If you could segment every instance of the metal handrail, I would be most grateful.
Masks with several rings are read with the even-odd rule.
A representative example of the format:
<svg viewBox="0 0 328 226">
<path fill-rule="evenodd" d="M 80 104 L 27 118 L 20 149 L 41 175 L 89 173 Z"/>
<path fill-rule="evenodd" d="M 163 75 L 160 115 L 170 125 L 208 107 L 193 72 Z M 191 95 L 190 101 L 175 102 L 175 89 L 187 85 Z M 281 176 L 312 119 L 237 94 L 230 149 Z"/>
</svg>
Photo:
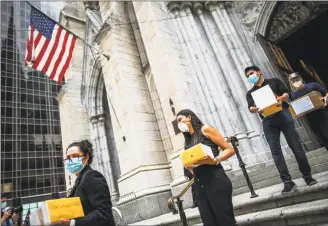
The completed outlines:
<svg viewBox="0 0 328 226">
<path fill-rule="evenodd" d="M 174 204 L 174 200 L 182 198 L 182 197 L 188 190 L 192 185 L 194 182 L 194 178 L 192 178 L 188 183 L 184 189 L 177 195 L 172 197 L 168 200 L 168 208 L 174 213 L 172 214 L 176 214 L 178 213 L 177 209 L 176 209 Z"/>
</svg>

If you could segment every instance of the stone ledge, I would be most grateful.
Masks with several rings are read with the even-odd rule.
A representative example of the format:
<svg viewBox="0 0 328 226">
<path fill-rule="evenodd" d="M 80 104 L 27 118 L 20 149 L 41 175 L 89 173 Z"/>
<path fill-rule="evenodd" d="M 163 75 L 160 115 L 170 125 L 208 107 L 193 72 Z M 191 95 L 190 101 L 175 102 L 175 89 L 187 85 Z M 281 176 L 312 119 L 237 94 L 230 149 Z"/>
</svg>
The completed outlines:
<svg viewBox="0 0 328 226">
<path fill-rule="evenodd" d="M 119 182 L 121 182 L 139 173 L 148 171 L 159 170 L 170 169 L 171 167 L 170 163 L 166 162 L 162 163 L 154 164 L 145 165 L 141 165 L 133 169 L 126 173 L 121 175 L 118 181 Z"/>
</svg>

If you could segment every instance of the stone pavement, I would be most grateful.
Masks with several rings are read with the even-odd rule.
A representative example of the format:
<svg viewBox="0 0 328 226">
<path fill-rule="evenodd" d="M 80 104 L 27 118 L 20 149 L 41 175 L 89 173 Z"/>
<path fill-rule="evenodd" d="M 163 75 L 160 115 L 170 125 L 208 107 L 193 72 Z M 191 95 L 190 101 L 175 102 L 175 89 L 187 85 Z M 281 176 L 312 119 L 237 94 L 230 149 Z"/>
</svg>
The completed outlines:
<svg viewBox="0 0 328 226">
<path fill-rule="evenodd" d="M 295 183 L 298 185 L 298 189 L 293 193 L 282 195 L 280 193 L 284 185 L 279 184 L 256 190 L 259 197 L 250 200 L 250 194 L 248 193 L 241 194 L 233 197 L 234 208 L 238 225 L 304 225 L 316 225 L 324 226 L 323 222 L 328 224 L 328 172 L 324 172 L 322 173 L 314 174 L 313 177 L 318 180 L 319 183 L 310 187 L 306 185 L 303 179 L 294 179 Z M 174 215 L 170 213 L 161 216 L 132 224 L 131 225 L 147 226 L 166 225 L 181 225 L 179 215 Z M 189 225 L 202 225 L 201 222 L 198 209 L 186 209 L 185 211 Z M 313 223 L 313 218 L 309 217 L 311 215 L 315 215 L 315 219 L 319 219 L 317 223 Z"/>
</svg>

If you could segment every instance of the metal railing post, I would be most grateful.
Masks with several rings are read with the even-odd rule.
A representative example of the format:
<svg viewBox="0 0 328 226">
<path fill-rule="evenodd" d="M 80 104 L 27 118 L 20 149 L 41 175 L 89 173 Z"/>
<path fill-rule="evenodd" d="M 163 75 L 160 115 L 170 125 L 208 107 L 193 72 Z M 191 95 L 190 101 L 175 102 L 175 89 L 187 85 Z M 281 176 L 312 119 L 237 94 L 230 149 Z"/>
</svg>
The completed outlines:
<svg viewBox="0 0 328 226">
<path fill-rule="evenodd" d="M 238 139 L 234 136 L 232 136 L 228 138 L 228 141 L 233 145 L 239 164 L 239 165 L 241 169 L 246 180 L 246 181 L 251 193 L 251 198 L 254 198 L 259 196 L 255 193 L 251 180 L 250 182 L 250 179 L 245 166 L 246 166 L 241 157 L 237 146 L 239 146 Z"/>
<path fill-rule="evenodd" d="M 181 221 L 182 221 L 183 225 L 184 226 L 188 226 L 187 222 L 187 218 L 183 208 L 181 197 L 185 194 L 192 185 L 194 182 L 194 178 L 192 178 L 188 183 L 184 189 L 177 195 L 172 197 L 168 200 L 168 208 L 173 212 L 171 213 L 175 214 L 179 213 Z M 174 200 L 176 200 L 176 202 L 175 202 L 178 208 L 178 210 L 176 209 L 174 204 Z"/>
<path fill-rule="evenodd" d="M 176 203 L 178 207 L 180 218 L 182 222 L 183 226 L 188 226 L 187 221 L 187 220 L 183 207 L 182 202 L 183 202 L 179 197 L 176 199 Z"/>
</svg>

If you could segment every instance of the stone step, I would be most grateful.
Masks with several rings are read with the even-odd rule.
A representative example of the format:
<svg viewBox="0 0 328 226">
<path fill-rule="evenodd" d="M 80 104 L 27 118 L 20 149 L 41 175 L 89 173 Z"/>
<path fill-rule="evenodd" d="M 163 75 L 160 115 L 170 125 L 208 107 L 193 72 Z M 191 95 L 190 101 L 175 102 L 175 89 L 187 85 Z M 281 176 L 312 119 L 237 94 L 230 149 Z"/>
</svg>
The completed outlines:
<svg viewBox="0 0 328 226">
<path fill-rule="evenodd" d="M 245 195 L 239 195 L 234 197 L 234 211 L 236 216 L 250 213 L 260 211 L 296 204 L 328 198 L 328 172 L 323 173 L 319 183 L 312 186 L 307 186 L 301 181 L 299 180 L 298 189 L 291 193 L 285 194 L 281 194 L 280 190 L 276 192 L 266 194 L 262 194 L 255 198 L 247 199 L 249 195 L 245 197 Z"/>
<path fill-rule="evenodd" d="M 265 187 L 279 183 L 281 183 L 280 177 L 275 165 L 274 165 L 269 168 L 263 168 L 262 170 L 258 170 L 253 172 L 249 172 L 250 179 L 255 189 L 257 189 Z M 320 156 L 309 158 L 309 162 L 312 168 L 312 173 L 318 173 L 323 172 L 328 170 L 328 153 L 326 150 L 326 153 Z M 240 176 L 238 179 L 230 177 L 232 181 L 234 189 L 234 195 L 242 194 L 242 193 L 250 191 L 249 190 L 244 176 Z M 295 160 L 286 161 L 289 170 L 291 174 L 294 179 L 299 178 L 302 176 L 298 169 L 298 165 Z"/>
<path fill-rule="evenodd" d="M 261 173 L 262 172 L 266 172 L 274 170 L 276 170 L 276 167 L 272 158 L 271 156 L 271 160 L 270 160 L 266 162 L 253 165 L 249 166 L 247 166 L 247 170 L 250 177 L 255 176 Z M 313 158 L 321 157 L 322 156 L 328 154 L 328 151 L 324 148 L 320 148 L 306 153 L 307 157 L 308 157 L 309 161 Z M 230 178 L 232 182 L 237 181 L 244 177 L 243 176 L 242 171 L 239 169 L 236 170 L 227 172 L 227 174 Z M 285 160 L 287 165 L 296 164 L 296 160 L 293 154 L 285 156 Z"/>
<path fill-rule="evenodd" d="M 261 226 L 307 226 L 324 225 L 328 224 L 328 199 L 324 199 L 320 200 L 314 201 L 289 206 L 272 209 L 248 214 L 236 217 L 237 223 L 238 226 L 244 225 Z M 192 224 L 195 226 L 200 226 L 204 225 L 200 223 L 198 224 Z"/>
<path fill-rule="evenodd" d="M 324 155 L 323 156 L 309 159 L 309 162 L 311 166 L 313 174 L 314 173 L 318 173 L 326 171 L 328 168 L 328 153 Z M 279 175 L 278 171 L 275 166 L 274 169 L 270 171 L 263 170 L 263 172 L 258 172 L 258 174 L 256 175 L 250 176 L 250 179 L 253 184 L 254 185 L 260 182 L 262 182 L 266 180 L 270 180 L 272 178 L 280 178 Z M 301 173 L 299 171 L 297 162 L 293 164 L 288 164 L 288 168 L 293 178 L 297 178 L 301 177 Z M 231 182 L 233 183 L 234 190 L 242 187 L 246 187 L 247 185 L 246 181 L 244 177 L 243 177 L 238 181 Z M 239 194 L 241 193 L 237 193 L 235 194 Z M 326 167 L 324 166 L 327 165 Z M 262 187 L 257 187 L 260 188 Z"/>
<path fill-rule="evenodd" d="M 312 218 L 318 217 L 318 222 L 327 222 L 325 216 L 321 214 L 322 206 L 315 207 L 318 204 L 322 204 L 321 200 L 325 200 L 328 206 L 328 172 L 324 172 L 322 173 L 314 174 L 313 177 L 318 180 L 318 184 L 311 186 L 306 186 L 302 179 L 296 179 L 295 183 L 300 187 L 292 193 L 281 195 L 280 193 L 283 185 L 279 184 L 261 189 L 257 191 L 259 197 L 251 199 L 247 193 L 239 195 L 233 197 L 234 209 L 237 221 L 241 223 L 240 225 L 246 225 L 248 219 L 253 219 L 256 224 L 255 225 L 280 225 L 279 221 L 283 219 L 277 217 L 276 211 L 281 211 L 283 217 L 285 217 L 286 222 L 293 222 L 299 207 L 301 209 L 305 206 L 307 206 L 309 215 L 301 215 L 309 217 L 309 219 L 313 220 Z M 139 222 L 131 225 L 141 225 L 145 226 L 156 225 L 175 226 L 182 225 L 179 216 L 179 215 L 167 214 L 151 219 Z M 201 223 L 198 208 L 193 209 L 187 209 L 185 210 L 189 225 L 193 225 Z M 267 219 L 263 218 L 263 224 L 261 220 L 257 221 L 262 213 L 267 217 L 270 211 L 272 211 L 275 218 L 271 221 L 278 224 L 273 224 L 266 222 Z M 292 209 L 291 214 L 287 209 Z M 306 218 L 302 221 L 306 222 Z M 280 224 L 284 226 L 288 224 Z"/>
</svg>

